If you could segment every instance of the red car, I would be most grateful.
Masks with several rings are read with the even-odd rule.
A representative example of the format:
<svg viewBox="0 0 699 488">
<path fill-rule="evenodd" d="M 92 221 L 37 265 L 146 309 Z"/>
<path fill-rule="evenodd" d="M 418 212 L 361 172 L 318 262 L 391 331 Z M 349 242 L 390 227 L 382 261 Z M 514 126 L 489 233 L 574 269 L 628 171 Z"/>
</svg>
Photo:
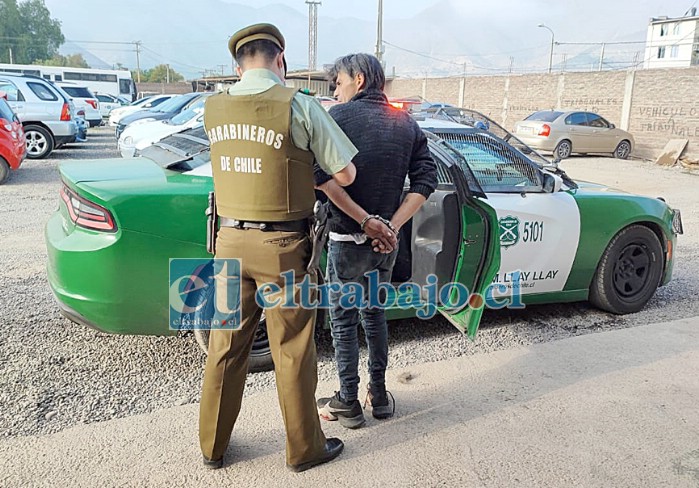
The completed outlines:
<svg viewBox="0 0 699 488">
<path fill-rule="evenodd" d="M 10 170 L 14 170 L 18 169 L 26 154 L 26 145 L 25 136 L 22 125 L 18 118 L 7 103 L 5 93 L 0 91 L 0 185 L 10 176 Z"/>
</svg>

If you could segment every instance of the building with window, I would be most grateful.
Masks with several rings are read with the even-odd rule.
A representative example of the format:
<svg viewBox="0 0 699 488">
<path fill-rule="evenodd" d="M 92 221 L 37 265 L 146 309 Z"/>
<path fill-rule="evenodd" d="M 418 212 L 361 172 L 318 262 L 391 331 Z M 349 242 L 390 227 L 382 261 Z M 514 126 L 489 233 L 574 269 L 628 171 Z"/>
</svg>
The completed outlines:
<svg viewBox="0 0 699 488">
<path fill-rule="evenodd" d="M 644 68 L 675 68 L 699 65 L 699 18 L 696 14 L 696 8 L 691 8 L 684 17 L 676 18 L 660 17 L 651 19 L 648 27 L 644 63 Z"/>
</svg>

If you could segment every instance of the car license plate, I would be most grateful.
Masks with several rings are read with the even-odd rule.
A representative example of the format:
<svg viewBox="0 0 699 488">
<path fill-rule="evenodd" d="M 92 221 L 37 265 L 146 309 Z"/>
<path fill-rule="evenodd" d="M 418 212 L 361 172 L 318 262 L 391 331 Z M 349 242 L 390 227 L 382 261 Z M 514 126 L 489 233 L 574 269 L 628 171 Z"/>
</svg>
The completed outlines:
<svg viewBox="0 0 699 488">
<path fill-rule="evenodd" d="M 531 134 L 533 133 L 533 129 L 532 127 L 524 126 L 522 127 L 520 127 L 520 132 L 524 134 Z"/>
</svg>

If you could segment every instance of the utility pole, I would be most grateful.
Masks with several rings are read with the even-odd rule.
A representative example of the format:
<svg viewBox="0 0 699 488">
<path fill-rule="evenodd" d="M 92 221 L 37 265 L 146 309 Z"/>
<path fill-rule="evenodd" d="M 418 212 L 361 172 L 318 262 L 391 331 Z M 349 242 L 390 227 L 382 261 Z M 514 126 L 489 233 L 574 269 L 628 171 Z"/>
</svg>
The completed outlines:
<svg viewBox="0 0 699 488">
<path fill-rule="evenodd" d="M 563 53 L 562 58 L 563 56 L 562 67 L 562 72 L 565 72 L 567 63 L 567 53 Z"/>
<path fill-rule="evenodd" d="M 14 64 L 13 61 L 13 54 L 12 47 L 9 47 L 9 62 L 10 64 Z"/>
<path fill-rule="evenodd" d="M 600 58 L 599 60 L 598 71 L 601 71 L 602 69 L 604 56 L 605 50 L 605 43 L 602 43 L 601 46 Z"/>
<path fill-rule="evenodd" d="M 510 57 L 509 73 L 512 73 L 513 71 L 514 62 L 514 58 L 515 57 L 511 56 Z"/>
<path fill-rule="evenodd" d="M 318 20 L 317 15 L 317 8 L 322 2 L 318 0 L 306 0 L 305 3 L 309 5 L 309 51 L 308 64 L 309 78 L 311 70 L 315 72 L 317 60 L 317 24 Z"/>
<path fill-rule="evenodd" d="M 383 48 L 382 31 L 383 9 L 383 0 L 378 0 L 378 12 L 377 35 L 377 39 L 376 50 L 375 54 L 380 63 L 383 65 Z"/>
<path fill-rule="evenodd" d="M 538 27 L 547 29 L 550 32 L 551 36 L 551 44 L 549 54 L 548 73 L 552 73 L 552 63 L 553 55 L 555 40 L 555 36 L 553 30 L 549 27 L 542 23 L 537 25 L 539 26 Z"/>
<path fill-rule="evenodd" d="M 221 72 L 221 76 L 224 76 L 224 72 L 226 65 L 224 64 L 218 64 L 220 65 L 216 65 L 220 68 Z"/>
<path fill-rule="evenodd" d="M 141 41 L 134 41 L 135 46 L 136 50 L 137 72 L 137 82 L 140 83 L 141 81 L 140 57 L 140 51 Z"/>
<path fill-rule="evenodd" d="M 166 83 L 169 84 L 170 82 L 170 71 L 169 64 L 166 64 Z"/>
</svg>

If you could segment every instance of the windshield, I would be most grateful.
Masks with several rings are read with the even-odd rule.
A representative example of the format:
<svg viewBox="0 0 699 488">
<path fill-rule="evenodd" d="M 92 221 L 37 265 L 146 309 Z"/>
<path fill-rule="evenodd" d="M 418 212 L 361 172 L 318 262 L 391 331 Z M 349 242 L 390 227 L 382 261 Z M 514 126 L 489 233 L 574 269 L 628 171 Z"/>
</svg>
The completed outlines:
<svg viewBox="0 0 699 488">
<path fill-rule="evenodd" d="M 135 101 L 130 104 L 132 106 L 140 106 L 146 103 L 151 99 L 154 97 L 150 96 L 149 97 L 145 97 L 141 99 Z"/>
<path fill-rule="evenodd" d="M 171 119 L 170 122 L 173 125 L 181 125 L 186 123 L 203 112 L 206 99 L 206 97 L 202 97 L 194 102 L 189 108 L 183 111 Z"/>
<path fill-rule="evenodd" d="M 173 112 L 177 112 L 188 103 L 192 100 L 193 97 L 189 95 L 180 95 L 172 98 L 164 102 L 157 107 L 156 111 L 169 113 Z"/>
<path fill-rule="evenodd" d="M 526 120 L 535 121 L 552 122 L 554 121 L 563 114 L 563 112 L 555 111 L 540 111 L 532 114 L 525 119 Z"/>
<path fill-rule="evenodd" d="M 15 115 L 9 105 L 5 101 L 5 100 L 0 98 L 0 119 L 4 119 L 10 122 L 15 122 Z"/>
<path fill-rule="evenodd" d="M 188 171 L 202 165 L 210 162 L 209 141 L 204 127 L 197 127 L 199 128 L 188 129 L 164 138 L 150 146 L 146 147 L 141 151 L 141 155 L 150 159 L 162 167 L 177 171 Z"/>
</svg>

